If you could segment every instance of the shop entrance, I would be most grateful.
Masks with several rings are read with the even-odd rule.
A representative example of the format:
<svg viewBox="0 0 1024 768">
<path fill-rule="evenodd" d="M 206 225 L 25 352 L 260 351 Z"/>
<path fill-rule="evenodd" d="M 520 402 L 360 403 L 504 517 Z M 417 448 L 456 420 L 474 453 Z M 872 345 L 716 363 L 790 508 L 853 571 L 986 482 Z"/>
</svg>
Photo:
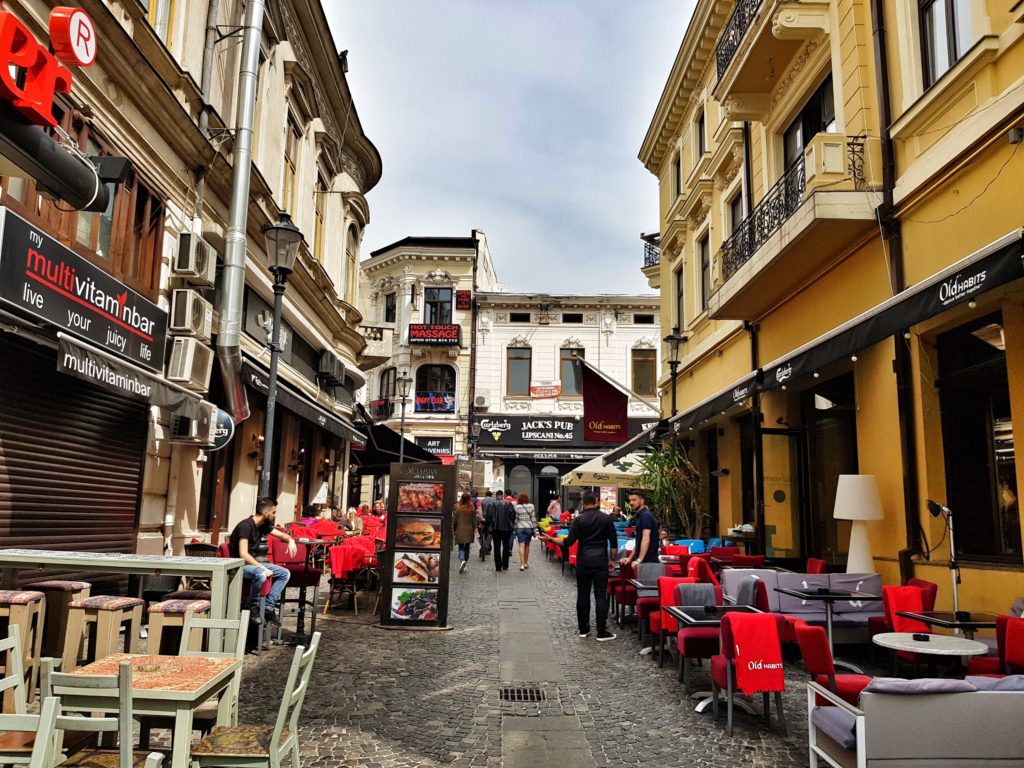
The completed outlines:
<svg viewBox="0 0 1024 768">
<path fill-rule="evenodd" d="M 558 498 L 559 480 L 560 474 L 557 468 L 549 465 L 542 468 L 537 478 L 537 489 L 535 503 L 538 518 L 545 516 L 548 506 L 553 498 Z"/>
</svg>

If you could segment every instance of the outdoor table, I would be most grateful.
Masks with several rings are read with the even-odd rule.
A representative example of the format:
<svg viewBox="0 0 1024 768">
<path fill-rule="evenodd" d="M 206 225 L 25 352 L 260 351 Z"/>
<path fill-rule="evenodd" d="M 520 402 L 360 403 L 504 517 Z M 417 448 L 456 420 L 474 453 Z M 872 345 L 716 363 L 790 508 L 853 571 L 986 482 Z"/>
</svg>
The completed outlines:
<svg viewBox="0 0 1024 768">
<path fill-rule="evenodd" d="M 338 536 L 327 539 L 302 537 L 295 540 L 306 547 L 305 567 L 306 571 L 319 570 L 322 574 L 329 547 L 337 542 L 342 537 Z M 296 634 L 305 637 L 305 616 L 309 602 L 307 598 L 307 586 L 298 587 L 300 593 L 296 623 Z M 311 610 L 311 624 L 310 635 L 315 631 L 317 605 L 312 605 Z"/>
<path fill-rule="evenodd" d="M 668 613 L 684 625 L 698 627 L 720 627 L 722 616 L 728 613 L 759 613 L 763 612 L 753 606 L 725 605 L 712 607 L 704 606 L 669 606 L 665 608 Z M 714 699 L 713 692 L 709 690 L 694 692 L 690 697 L 698 702 L 695 708 L 695 712 L 705 712 L 712 704 Z M 740 699 L 734 699 L 734 705 L 751 714 L 755 713 L 748 703 Z"/>
<path fill-rule="evenodd" d="M 861 669 L 850 663 L 835 658 L 833 642 L 833 606 L 835 601 L 840 600 L 875 601 L 880 600 L 881 596 L 854 590 L 830 589 L 823 591 L 816 589 L 796 589 L 776 587 L 774 591 L 807 601 L 819 601 L 825 603 L 826 613 L 826 628 L 829 645 L 835 667 L 843 667 L 859 674 L 864 674 Z"/>
<path fill-rule="evenodd" d="M 134 714 L 174 718 L 174 727 L 170 761 L 171 768 L 188 768 L 190 761 L 194 710 L 203 702 L 223 692 L 218 707 L 217 725 L 231 725 L 232 712 L 237 711 L 229 693 L 232 680 L 242 664 L 241 660 L 230 658 L 214 658 L 202 656 L 176 656 L 129 654 L 115 654 L 75 670 L 75 675 L 115 675 L 121 662 L 130 660 L 132 667 L 132 703 Z M 84 688 L 80 692 L 62 696 L 62 705 L 84 711 L 116 713 L 120 706 L 115 696 Z"/>
<path fill-rule="evenodd" d="M 211 606 L 209 615 L 211 619 L 238 619 L 241 612 L 243 573 L 244 562 L 237 558 L 200 557 L 78 552 L 23 549 L 0 549 L 0 588 L 15 589 L 20 571 L 69 571 L 116 574 L 198 576 L 209 579 L 211 587 Z M 219 641 L 222 630 L 211 630 L 212 640 Z"/>
<path fill-rule="evenodd" d="M 962 630 L 965 638 L 972 641 L 975 630 L 996 627 L 996 614 L 987 612 L 978 612 L 960 611 L 956 613 L 949 611 L 897 611 L 895 615 L 915 620 L 931 626 L 937 626 L 945 629 Z"/>
<path fill-rule="evenodd" d="M 953 656 L 962 658 L 969 656 L 979 656 L 987 654 L 989 649 L 984 643 L 959 637 L 933 634 L 928 635 L 929 640 L 914 640 L 914 633 L 892 632 L 875 635 L 871 640 L 877 645 L 897 651 L 901 651 L 927 654 L 933 656 Z M 934 660 L 929 660 L 929 674 L 934 675 Z"/>
<path fill-rule="evenodd" d="M 646 597 L 657 596 L 657 581 L 643 581 L 633 578 L 631 579 L 626 579 L 624 583 L 632 586 L 637 589 L 637 597 Z M 616 607 L 616 619 L 617 623 L 621 628 L 625 621 L 625 604 L 619 603 Z"/>
<path fill-rule="evenodd" d="M 723 542 L 743 546 L 744 554 L 748 555 L 752 554 L 751 547 L 757 548 L 758 542 L 758 537 L 754 534 L 739 535 L 737 534 L 728 534 L 722 537 Z"/>
</svg>

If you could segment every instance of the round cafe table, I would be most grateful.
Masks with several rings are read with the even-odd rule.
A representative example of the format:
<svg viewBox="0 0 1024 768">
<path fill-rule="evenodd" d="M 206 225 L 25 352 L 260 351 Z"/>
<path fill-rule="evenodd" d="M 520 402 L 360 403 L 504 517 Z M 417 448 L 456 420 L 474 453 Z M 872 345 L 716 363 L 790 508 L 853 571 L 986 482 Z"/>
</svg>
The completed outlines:
<svg viewBox="0 0 1024 768">
<path fill-rule="evenodd" d="M 912 633 L 891 632 L 878 634 L 873 637 L 873 642 L 878 645 L 895 650 L 943 656 L 977 656 L 986 654 L 989 649 L 984 643 L 959 637 L 931 634 L 928 641 L 915 640 Z"/>
</svg>

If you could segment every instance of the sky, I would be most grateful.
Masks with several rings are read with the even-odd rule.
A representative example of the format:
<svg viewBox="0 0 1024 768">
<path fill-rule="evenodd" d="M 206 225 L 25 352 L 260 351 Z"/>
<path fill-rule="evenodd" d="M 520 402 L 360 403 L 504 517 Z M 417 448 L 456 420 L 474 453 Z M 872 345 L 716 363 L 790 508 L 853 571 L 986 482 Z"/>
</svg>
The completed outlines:
<svg viewBox="0 0 1024 768">
<path fill-rule="evenodd" d="M 362 255 L 408 236 L 468 236 L 474 227 L 485 232 L 499 279 L 513 291 L 532 293 L 652 293 L 643 275 L 640 233 L 658 228 L 657 182 L 636 158 L 694 7 L 696 0 L 330 0 L 324 3 L 337 47 L 349 50 L 349 83 L 363 129 L 382 155 L 383 179 L 368 195 L 371 219 L 363 241 Z"/>
</svg>

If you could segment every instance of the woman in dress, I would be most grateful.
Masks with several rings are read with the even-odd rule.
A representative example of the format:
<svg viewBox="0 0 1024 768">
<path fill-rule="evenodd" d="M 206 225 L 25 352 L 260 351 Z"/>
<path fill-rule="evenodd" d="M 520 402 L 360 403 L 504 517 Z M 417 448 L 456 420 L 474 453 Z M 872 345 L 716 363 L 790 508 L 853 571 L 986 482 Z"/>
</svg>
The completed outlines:
<svg viewBox="0 0 1024 768">
<path fill-rule="evenodd" d="M 536 530 L 536 512 L 533 504 L 529 502 L 529 495 L 523 492 L 518 495 L 515 505 L 515 532 L 519 545 L 521 563 L 520 571 L 528 570 L 528 564 L 530 545 Z"/>
<path fill-rule="evenodd" d="M 465 573 L 468 565 L 471 546 L 476 534 L 477 517 L 475 508 L 472 504 L 469 494 L 463 493 L 458 503 L 454 505 L 453 516 L 454 542 L 458 545 L 458 553 L 460 561 L 459 574 Z"/>
<path fill-rule="evenodd" d="M 549 519 L 557 521 L 561 518 L 561 505 L 557 493 L 553 491 L 551 494 L 552 497 L 549 503 L 546 514 Z"/>
</svg>

